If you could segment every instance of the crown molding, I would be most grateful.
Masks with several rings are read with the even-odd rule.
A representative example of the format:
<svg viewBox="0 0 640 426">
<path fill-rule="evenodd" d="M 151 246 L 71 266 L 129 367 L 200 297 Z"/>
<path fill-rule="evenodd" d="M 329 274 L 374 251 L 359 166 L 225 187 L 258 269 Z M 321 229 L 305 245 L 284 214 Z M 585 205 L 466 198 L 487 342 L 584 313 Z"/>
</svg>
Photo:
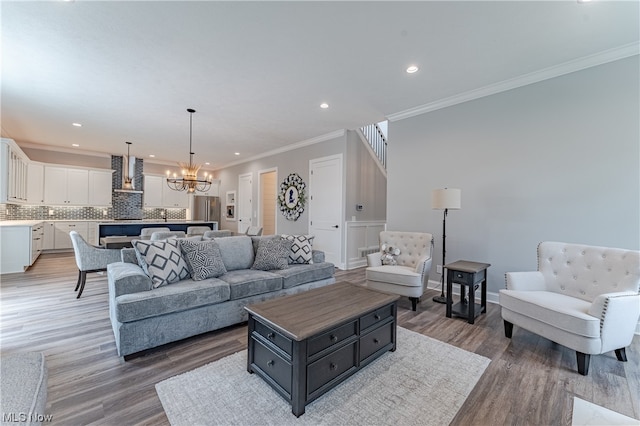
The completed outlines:
<svg viewBox="0 0 640 426">
<path fill-rule="evenodd" d="M 279 154 L 329 140 L 344 136 L 346 132 L 345 128 L 336 131 L 298 142 L 260 154 L 240 160 L 228 163 L 213 169 L 215 171 L 241 164 L 274 155 Z"/>
<path fill-rule="evenodd" d="M 488 96 L 560 76 L 640 54 L 640 42 L 634 42 L 628 44 L 546 68 L 476 89 L 449 97 L 386 116 L 389 121 L 398 121 L 458 104 Z"/>
<path fill-rule="evenodd" d="M 96 157 L 111 158 L 111 154 L 98 152 L 94 151 L 83 150 L 76 148 L 69 148 L 60 146 L 50 145 L 44 145 L 35 143 L 27 142 L 16 142 L 20 148 L 28 148 L 49 151 L 67 153 Z"/>
</svg>

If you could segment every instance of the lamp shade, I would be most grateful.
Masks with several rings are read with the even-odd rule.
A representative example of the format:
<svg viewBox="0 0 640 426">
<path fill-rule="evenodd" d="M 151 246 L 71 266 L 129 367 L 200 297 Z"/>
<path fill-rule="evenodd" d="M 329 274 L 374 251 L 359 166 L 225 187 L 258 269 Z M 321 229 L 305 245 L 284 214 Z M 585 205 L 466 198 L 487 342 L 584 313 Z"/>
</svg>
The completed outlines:
<svg viewBox="0 0 640 426">
<path fill-rule="evenodd" d="M 432 197 L 431 199 L 432 209 L 437 209 L 441 210 L 448 209 L 461 209 L 461 190 L 457 188 L 445 188 L 443 189 L 436 189 L 432 191 Z"/>
</svg>

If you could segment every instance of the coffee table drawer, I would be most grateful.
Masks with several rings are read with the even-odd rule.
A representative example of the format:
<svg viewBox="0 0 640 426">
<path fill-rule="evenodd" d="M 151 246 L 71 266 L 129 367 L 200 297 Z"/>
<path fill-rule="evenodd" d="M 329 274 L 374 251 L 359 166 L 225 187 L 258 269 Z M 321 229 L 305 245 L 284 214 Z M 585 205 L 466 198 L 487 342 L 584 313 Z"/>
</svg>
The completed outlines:
<svg viewBox="0 0 640 426">
<path fill-rule="evenodd" d="M 391 322 L 377 329 L 376 329 L 361 337 L 360 344 L 360 361 L 364 360 L 375 353 L 379 350 L 385 348 L 385 346 L 393 342 L 393 331 L 396 323 Z"/>
<path fill-rule="evenodd" d="M 360 318 L 360 327 L 361 331 L 362 331 L 393 316 L 394 312 L 393 309 L 394 309 L 393 305 L 387 305 L 370 313 L 365 315 Z"/>
<path fill-rule="evenodd" d="M 307 375 L 307 384 L 308 382 L 307 394 L 310 395 L 342 374 L 351 369 L 356 367 L 356 348 L 357 342 L 354 342 L 322 358 L 308 366 Z"/>
<path fill-rule="evenodd" d="M 254 343 L 253 347 L 254 353 L 253 362 L 258 367 L 268 376 L 272 379 L 290 395 L 291 393 L 291 386 L 292 368 L 290 364 L 270 350 L 260 342 L 254 339 Z"/>
<path fill-rule="evenodd" d="M 312 338 L 308 342 L 308 353 L 310 357 L 329 347 L 357 334 L 357 321 L 353 321 Z"/>
<path fill-rule="evenodd" d="M 292 353 L 292 340 L 286 337 L 280 333 L 274 330 L 258 321 L 255 321 L 255 327 L 254 331 L 261 335 L 267 339 L 278 347 L 284 351 L 289 355 L 293 354 Z"/>
</svg>

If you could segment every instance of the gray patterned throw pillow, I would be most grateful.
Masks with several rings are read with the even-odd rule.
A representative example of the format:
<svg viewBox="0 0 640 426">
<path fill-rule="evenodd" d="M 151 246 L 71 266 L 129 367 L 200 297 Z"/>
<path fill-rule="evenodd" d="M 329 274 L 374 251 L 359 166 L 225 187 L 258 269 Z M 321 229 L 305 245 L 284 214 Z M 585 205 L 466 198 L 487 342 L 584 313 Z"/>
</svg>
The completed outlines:
<svg viewBox="0 0 640 426">
<path fill-rule="evenodd" d="M 287 269 L 289 263 L 288 259 L 291 248 L 291 242 L 283 238 L 274 238 L 272 239 L 261 239 L 259 243 L 252 269 L 261 270 Z"/>
<path fill-rule="evenodd" d="M 163 241 L 135 240 L 132 242 L 136 251 L 136 254 L 143 269 L 151 279 L 153 288 L 157 288 L 161 286 L 179 281 L 189 277 L 190 275 L 188 267 L 180 251 L 178 239 L 170 239 Z"/>
<path fill-rule="evenodd" d="M 292 242 L 289 258 L 289 264 L 313 264 L 312 255 L 312 245 L 314 237 L 313 235 L 291 235 L 283 234 L 282 237 Z"/>
<path fill-rule="evenodd" d="M 227 272 L 223 261 L 218 243 L 214 240 L 209 240 L 196 242 L 187 240 L 182 240 L 181 245 L 181 249 L 191 273 L 192 279 L 197 281 L 206 279 L 219 277 Z"/>
</svg>

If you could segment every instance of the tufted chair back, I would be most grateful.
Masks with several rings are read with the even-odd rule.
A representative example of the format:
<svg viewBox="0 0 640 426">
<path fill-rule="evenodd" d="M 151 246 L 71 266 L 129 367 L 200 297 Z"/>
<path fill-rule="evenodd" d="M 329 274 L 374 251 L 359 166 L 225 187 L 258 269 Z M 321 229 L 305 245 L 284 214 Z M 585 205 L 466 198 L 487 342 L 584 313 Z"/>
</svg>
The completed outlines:
<svg viewBox="0 0 640 426">
<path fill-rule="evenodd" d="M 544 277 L 547 290 L 592 302 L 599 295 L 606 293 L 629 291 L 634 292 L 640 292 L 640 252 L 631 250 L 555 242 L 543 242 L 538 245 L 538 269 Z"/>
<path fill-rule="evenodd" d="M 396 258 L 398 266 L 407 266 L 414 269 L 422 257 L 431 257 L 433 245 L 433 236 L 429 233 L 410 232 L 388 231 L 382 231 L 380 234 L 380 246 L 386 244 L 400 249 L 400 253 Z"/>
</svg>

